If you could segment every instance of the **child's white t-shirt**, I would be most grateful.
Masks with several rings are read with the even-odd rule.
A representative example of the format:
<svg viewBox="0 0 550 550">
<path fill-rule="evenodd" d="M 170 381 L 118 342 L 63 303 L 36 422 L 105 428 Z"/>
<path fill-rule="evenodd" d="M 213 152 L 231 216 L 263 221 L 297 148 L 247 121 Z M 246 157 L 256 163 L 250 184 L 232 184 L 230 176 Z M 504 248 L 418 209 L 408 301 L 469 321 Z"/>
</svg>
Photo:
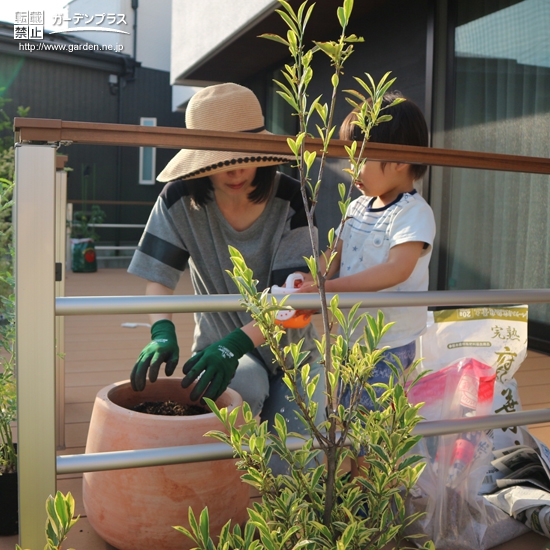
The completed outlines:
<svg viewBox="0 0 550 550">
<path fill-rule="evenodd" d="M 383 291 L 427 291 L 429 276 L 428 269 L 436 227 L 432 209 L 417 192 L 400 194 L 395 201 L 383 208 L 371 208 L 376 197 L 361 196 L 349 205 L 346 215 L 346 220 L 340 236 L 343 242 L 339 277 L 352 275 L 387 261 L 391 247 L 408 242 L 425 242 L 425 247 L 411 275 L 407 280 Z M 426 328 L 427 307 L 392 307 L 383 309 L 386 323 L 395 322 L 382 339 L 381 346 L 399 347 L 415 340 Z M 375 317 L 379 309 L 359 309 L 360 313 L 367 311 Z M 361 325 L 354 334 L 357 338 L 364 332 Z"/>
</svg>

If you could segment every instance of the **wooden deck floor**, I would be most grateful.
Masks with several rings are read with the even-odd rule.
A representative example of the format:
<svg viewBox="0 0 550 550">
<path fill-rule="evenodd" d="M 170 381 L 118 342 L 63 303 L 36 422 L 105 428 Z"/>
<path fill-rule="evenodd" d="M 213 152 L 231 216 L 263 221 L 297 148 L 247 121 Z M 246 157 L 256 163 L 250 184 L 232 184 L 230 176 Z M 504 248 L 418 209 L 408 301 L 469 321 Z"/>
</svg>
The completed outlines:
<svg viewBox="0 0 550 550">
<path fill-rule="evenodd" d="M 149 327 L 123 328 L 122 323 L 148 323 L 147 315 L 98 315 L 94 316 L 71 316 L 65 318 L 65 370 L 66 374 L 65 407 L 65 448 L 59 454 L 78 454 L 84 451 L 91 412 L 96 393 L 103 387 L 117 381 L 128 379 L 133 365 L 140 352 L 149 339 Z M 101 269 L 93 274 L 68 273 L 66 281 L 66 296 L 98 296 L 143 295 L 144 281 L 127 273 L 124 269 Z M 550 357 L 531 351 L 516 376 L 520 387 L 520 393 L 523 409 L 550 407 Z M 77 512 L 81 517 L 70 536 L 68 545 L 78 550 L 105 549 L 113 548 L 100 539 L 87 522 L 82 504 L 81 475 L 64 475 L 58 477 L 58 489 L 64 492 L 71 491 L 76 500 Z M 174 318 L 180 347 L 180 355 L 183 359 L 190 351 L 194 324 L 192 314 L 176 314 Z M 532 533 L 497 548 L 504 550 L 543 550 L 550 541 Z M 550 423 L 529 428 L 533 434 L 550 445 Z M 13 550 L 18 537 L 0 537 L 0 550 Z M 182 294 L 192 293 L 189 279 L 186 274 L 180 282 L 176 292 Z"/>
</svg>

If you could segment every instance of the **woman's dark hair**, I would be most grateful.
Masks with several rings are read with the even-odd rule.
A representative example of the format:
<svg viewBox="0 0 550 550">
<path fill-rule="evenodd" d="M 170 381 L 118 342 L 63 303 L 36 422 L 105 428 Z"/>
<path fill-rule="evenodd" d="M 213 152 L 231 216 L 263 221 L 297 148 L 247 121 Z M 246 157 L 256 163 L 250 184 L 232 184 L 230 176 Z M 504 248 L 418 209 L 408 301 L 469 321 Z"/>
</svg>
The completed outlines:
<svg viewBox="0 0 550 550">
<path fill-rule="evenodd" d="M 419 107 L 412 101 L 406 98 L 398 91 L 385 93 L 382 103 L 383 108 L 389 105 L 401 97 L 407 100 L 382 110 L 380 115 L 391 115 L 392 119 L 373 127 L 370 134 L 370 142 L 414 146 L 428 146 L 428 128 L 423 114 Z M 345 118 L 340 128 L 339 139 L 362 141 L 363 134 L 359 126 L 353 122 L 357 120 L 358 109 L 355 109 Z M 414 180 L 419 179 L 426 173 L 427 165 L 410 164 L 410 173 Z M 383 169 L 386 163 L 382 163 Z"/>
<path fill-rule="evenodd" d="M 274 183 L 277 166 L 269 166 L 265 167 L 257 167 L 256 174 L 252 186 L 255 188 L 249 193 L 248 198 L 254 203 L 262 203 L 268 200 Z M 204 177 L 185 181 L 191 200 L 191 204 L 193 208 L 198 209 L 206 204 L 213 199 L 213 186 L 208 176 Z"/>
</svg>

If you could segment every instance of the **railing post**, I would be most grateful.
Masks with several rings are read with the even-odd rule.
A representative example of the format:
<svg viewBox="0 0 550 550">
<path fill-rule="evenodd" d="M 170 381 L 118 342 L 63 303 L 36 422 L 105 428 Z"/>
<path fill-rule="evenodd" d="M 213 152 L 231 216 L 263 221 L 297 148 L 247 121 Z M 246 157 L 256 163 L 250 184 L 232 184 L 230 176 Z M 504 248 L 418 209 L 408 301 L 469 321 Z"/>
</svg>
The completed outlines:
<svg viewBox="0 0 550 550">
<path fill-rule="evenodd" d="M 55 271 L 54 238 L 55 196 L 55 148 L 48 145 L 24 145 L 15 147 L 16 177 L 14 211 L 15 242 L 17 387 L 18 405 L 18 454 L 20 543 L 23 548 L 40 548 L 44 546 L 45 503 L 48 496 L 56 491 L 55 404 Z"/>
<path fill-rule="evenodd" d="M 56 176 L 55 199 L 55 253 L 56 271 L 60 278 L 56 277 L 55 290 L 56 297 L 65 296 L 67 236 L 67 173 L 64 169 L 57 166 Z M 56 449 L 65 449 L 65 362 L 64 358 L 65 352 L 65 320 L 63 316 L 58 316 L 55 322 L 56 358 Z M 57 160 L 64 157 L 58 157 Z"/>
</svg>

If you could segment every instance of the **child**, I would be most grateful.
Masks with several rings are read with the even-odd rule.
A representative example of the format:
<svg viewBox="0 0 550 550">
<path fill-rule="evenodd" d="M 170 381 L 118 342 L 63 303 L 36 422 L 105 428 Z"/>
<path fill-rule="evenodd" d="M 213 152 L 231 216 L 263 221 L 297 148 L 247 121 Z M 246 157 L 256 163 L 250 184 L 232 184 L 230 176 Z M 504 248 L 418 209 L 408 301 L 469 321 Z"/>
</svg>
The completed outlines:
<svg viewBox="0 0 550 550">
<path fill-rule="evenodd" d="M 435 223 L 432 209 L 414 188 L 414 183 L 424 175 L 427 166 L 395 162 L 366 161 L 355 185 L 363 195 L 349 204 L 344 225 L 336 245 L 336 256 L 331 264 L 325 288 L 327 292 L 422 291 L 428 290 L 428 268 L 435 232 Z M 389 307 L 383 309 L 386 323 L 395 322 L 381 340 L 380 347 L 390 346 L 368 380 L 372 383 L 388 383 L 392 371 L 386 362 L 395 363 L 392 354 L 399 358 L 404 369 L 408 368 L 414 360 L 416 350 L 415 341 L 425 328 L 427 307 Z M 428 146 L 428 129 L 422 112 L 412 101 L 406 100 L 384 110 L 382 114 L 390 114 L 392 119 L 372 128 L 370 142 L 418 146 Z M 361 129 L 353 122 L 358 119 L 354 110 L 345 119 L 340 129 L 340 139 L 363 141 Z M 308 274 L 306 280 L 298 292 L 317 292 L 317 287 Z M 384 95 L 383 105 L 387 106 L 403 96 L 397 91 Z M 364 391 L 360 401 L 371 411 L 375 405 Z M 344 388 L 342 398 L 344 404 L 349 404 L 349 391 Z M 378 309 L 361 309 L 360 313 L 367 311 L 375 317 Z M 378 396 L 384 391 L 380 388 L 374 388 Z M 325 269 L 325 261 L 321 258 L 321 270 Z M 330 279 L 338 270 L 339 278 Z M 355 334 L 363 334 L 362 325 Z"/>
</svg>

